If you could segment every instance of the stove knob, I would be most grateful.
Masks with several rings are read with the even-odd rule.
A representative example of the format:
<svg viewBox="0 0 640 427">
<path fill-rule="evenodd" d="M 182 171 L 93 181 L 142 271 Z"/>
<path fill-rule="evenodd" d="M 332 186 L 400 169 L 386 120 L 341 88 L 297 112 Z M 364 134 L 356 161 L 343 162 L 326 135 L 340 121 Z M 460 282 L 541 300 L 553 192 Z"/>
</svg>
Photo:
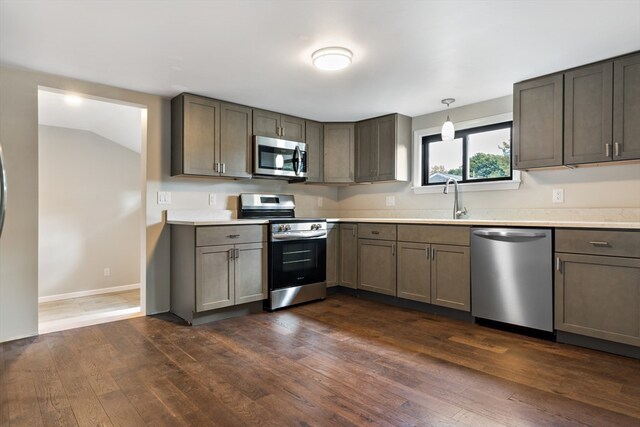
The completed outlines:
<svg viewBox="0 0 640 427">
<path fill-rule="evenodd" d="M 291 230 L 291 226 L 288 224 L 286 224 L 285 227 L 285 231 L 289 231 Z"/>
<path fill-rule="evenodd" d="M 277 229 L 278 232 L 282 232 L 284 231 L 284 227 L 283 225 L 279 225 Z"/>
</svg>

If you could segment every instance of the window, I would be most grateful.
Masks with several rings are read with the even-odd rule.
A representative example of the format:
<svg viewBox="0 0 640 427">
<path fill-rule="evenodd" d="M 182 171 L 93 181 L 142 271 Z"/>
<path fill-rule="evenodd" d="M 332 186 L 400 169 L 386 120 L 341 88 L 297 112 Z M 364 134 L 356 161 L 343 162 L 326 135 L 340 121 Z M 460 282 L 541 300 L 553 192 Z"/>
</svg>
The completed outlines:
<svg viewBox="0 0 640 427">
<path fill-rule="evenodd" d="M 423 155 L 422 166 L 422 186 L 444 184 L 449 178 L 453 178 L 462 183 L 512 180 L 513 174 L 511 160 L 511 147 L 512 121 L 466 129 L 456 132 L 454 141 L 442 142 L 440 134 L 422 137 L 422 151 Z"/>
</svg>

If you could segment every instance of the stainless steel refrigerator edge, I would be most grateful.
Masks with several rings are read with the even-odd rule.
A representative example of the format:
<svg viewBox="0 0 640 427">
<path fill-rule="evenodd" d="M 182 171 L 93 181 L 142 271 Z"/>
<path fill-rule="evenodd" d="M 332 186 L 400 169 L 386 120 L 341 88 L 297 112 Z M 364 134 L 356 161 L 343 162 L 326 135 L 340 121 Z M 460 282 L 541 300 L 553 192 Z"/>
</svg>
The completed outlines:
<svg viewBox="0 0 640 427">
<path fill-rule="evenodd" d="M 546 331 L 553 331 L 552 231 L 548 229 L 472 228 L 471 238 L 472 316 Z"/>
</svg>

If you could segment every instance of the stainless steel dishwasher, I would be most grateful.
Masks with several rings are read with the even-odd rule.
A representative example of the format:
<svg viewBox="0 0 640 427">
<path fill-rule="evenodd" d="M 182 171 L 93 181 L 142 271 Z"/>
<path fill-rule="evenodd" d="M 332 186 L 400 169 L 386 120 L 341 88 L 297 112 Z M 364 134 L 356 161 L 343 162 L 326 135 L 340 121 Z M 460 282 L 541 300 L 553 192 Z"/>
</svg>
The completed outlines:
<svg viewBox="0 0 640 427">
<path fill-rule="evenodd" d="M 472 315 L 478 318 L 507 323 L 545 331 L 553 331 L 552 233 L 551 229 L 481 228 L 473 228 L 471 236 L 471 275 L 472 297 Z"/>
</svg>

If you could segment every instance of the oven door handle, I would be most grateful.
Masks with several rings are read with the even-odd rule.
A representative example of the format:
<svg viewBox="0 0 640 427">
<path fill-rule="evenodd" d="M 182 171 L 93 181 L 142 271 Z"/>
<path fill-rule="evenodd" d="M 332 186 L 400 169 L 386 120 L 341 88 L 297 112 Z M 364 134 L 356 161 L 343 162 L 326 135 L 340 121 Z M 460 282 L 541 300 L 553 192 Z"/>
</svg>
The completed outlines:
<svg viewBox="0 0 640 427">
<path fill-rule="evenodd" d="M 305 239 L 325 237 L 327 235 L 326 230 L 318 230 L 316 231 L 304 231 L 292 232 L 272 233 L 272 240 L 301 240 Z"/>
</svg>

